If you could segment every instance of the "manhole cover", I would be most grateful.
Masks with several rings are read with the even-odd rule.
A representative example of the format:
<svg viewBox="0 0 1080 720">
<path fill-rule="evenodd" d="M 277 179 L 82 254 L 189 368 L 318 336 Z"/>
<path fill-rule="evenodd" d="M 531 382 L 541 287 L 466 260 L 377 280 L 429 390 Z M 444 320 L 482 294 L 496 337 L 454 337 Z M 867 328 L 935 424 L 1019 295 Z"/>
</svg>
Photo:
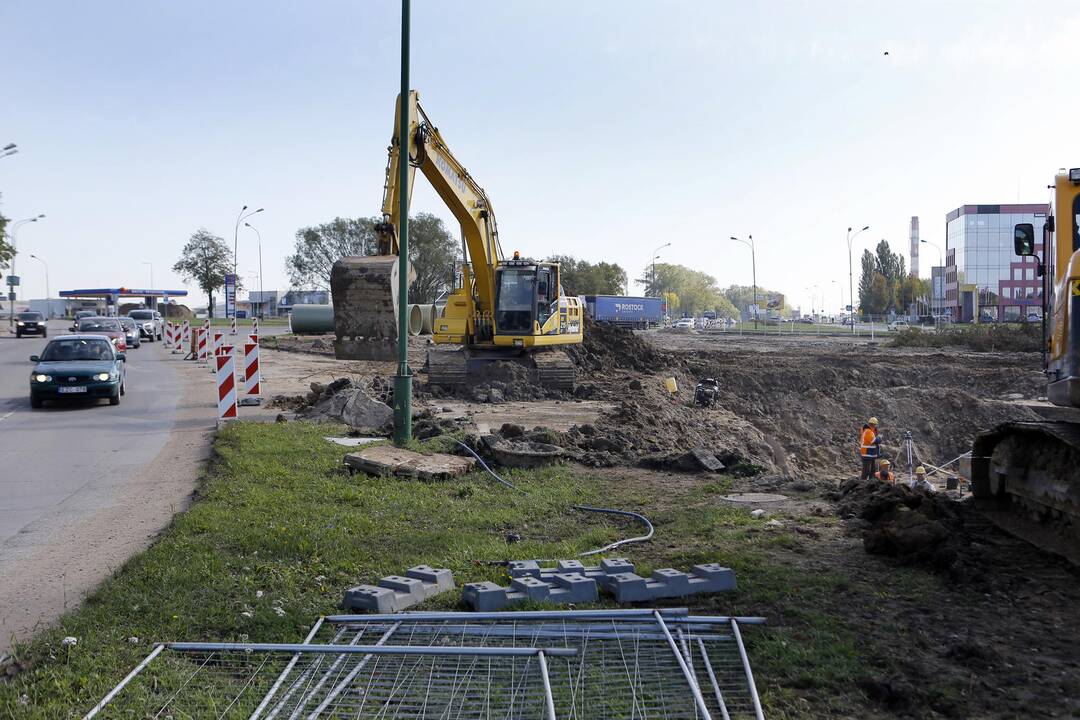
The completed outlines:
<svg viewBox="0 0 1080 720">
<path fill-rule="evenodd" d="M 721 499 L 732 502 L 741 503 L 760 503 L 779 502 L 789 499 L 788 496 L 771 493 L 762 493 L 751 492 L 747 493 L 742 493 L 725 496 Z"/>
</svg>

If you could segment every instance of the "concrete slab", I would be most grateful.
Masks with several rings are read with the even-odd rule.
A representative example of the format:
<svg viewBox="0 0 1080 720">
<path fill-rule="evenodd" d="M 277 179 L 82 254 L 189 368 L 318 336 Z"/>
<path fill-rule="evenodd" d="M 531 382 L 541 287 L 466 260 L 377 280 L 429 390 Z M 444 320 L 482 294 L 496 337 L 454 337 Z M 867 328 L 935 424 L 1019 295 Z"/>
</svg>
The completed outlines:
<svg viewBox="0 0 1080 720">
<path fill-rule="evenodd" d="M 440 454 L 425 455 L 408 450 L 387 445 L 364 448 L 361 452 L 345 454 L 344 461 L 349 470 L 359 471 L 378 476 L 389 476 L 414 477 L 424 480 L 443 480 L 464 475 L 475 466 L 474 458 Z"/>
<path fill-rule="evenodd" d="M 451 571 L 447 569 L 438 569 L 424 565 L 409 568 L 403 576 L 388 576 L 381 579 L 377 586 L 369 585 L 361 585 L 350 588 L 344 594 L 343 605 L 347 610 L 386 613 L 399 612 L 422 602 L 435 595 L 455 587 Z"/>
</svg>

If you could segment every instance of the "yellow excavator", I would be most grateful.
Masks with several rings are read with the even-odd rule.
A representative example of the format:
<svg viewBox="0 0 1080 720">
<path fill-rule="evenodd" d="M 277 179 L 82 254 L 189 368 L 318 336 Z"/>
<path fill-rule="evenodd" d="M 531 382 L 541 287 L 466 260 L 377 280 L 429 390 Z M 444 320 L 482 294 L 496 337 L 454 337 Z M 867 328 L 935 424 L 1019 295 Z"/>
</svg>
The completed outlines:
<svg viewBox="0 0 1080 720">
<path fill-rule="evenodd" d="M 331 279 L 336 334 L 335 355 L 343 359 L 394 359 L 397 339 L 397 284 L 399 208 L 399 162 L 408 161 L 409 199 L 416 169 L 420 170 L 461 225 L 463 262 L 443 311 L 433 320 L 432 337 L 435 344 L 461 346 L 454 348 L 436 348 L 427 354 L 428 382 L 440 386 L 465 386 L 495 363 L 510 362 L 525 368 L 531 382 L 551 388 L 573 389 L 574 365 L 560 347 L 583 342 L 583 308 L 579 299 L 562 294 L 559 264 L 525 259 L 515 250 L 511 259 L 504 258 L 493 208 L 486 193 L 451 152 L 442 135 L 421 107 L 417 91 L 410 91 L 407 104 L 409 145 L 403 157 L 396 134 L 390 144 L 382 206 L 383 221 L 377 225 L 378 255 L 343 257 L 333 265 Z M 401 109 L 396 102 L 395 128 L 399 127 Z"/>
<path fill-rule="evenodd" d="M 1046 548 L 1080 559 L 1080 167 L 1061 171 L 1055 176 L 1053 209 L 1040 229 L 1027 222 L 1014 227 L 1014 248 L 1016 255 L 1036 257 L 1043 284 L 1044 368 L 1048 384 L 1047 397 L 1052 406 L 1031 406 L 1044 418 L 1040 421 L 1007 423 L 979 435 L 974 441 L 971 459 L 972 490 L 977 506 L 989 512 L 1000 524 Z"/>
</svg>

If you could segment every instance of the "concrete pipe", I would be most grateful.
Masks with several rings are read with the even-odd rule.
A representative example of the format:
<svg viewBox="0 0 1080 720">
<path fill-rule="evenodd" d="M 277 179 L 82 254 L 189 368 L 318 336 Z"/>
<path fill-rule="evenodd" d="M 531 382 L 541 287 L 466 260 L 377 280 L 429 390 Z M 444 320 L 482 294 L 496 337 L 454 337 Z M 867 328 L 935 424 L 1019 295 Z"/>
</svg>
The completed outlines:
<svg viewBox="0 0 1080 720">
<path fill-rule="evenodd" d="M 335 329 L 333 305 L 327 304 L 298 304 L 293 306 L 290 318 L 290 331 L 296 334 L 324 334 L 333 333 Z"/>
<path fill-rule="evenodd" d="M 413 304 L 409 306 L 408 326 L 409 334 L 412 335 L 420 335 L 422 330 L 423 321 L 422 320 L 422 313 L 420 305 Z"/>
<path fill-rule="evenodd" d="M 436 317 L 435 312 L 435 306 L 432 304 L 422 304 L 420 306 L 422 321 L 422 327 L 421 334 L 428 335 L 432 334 L 434 321 Z"/>
</svg>

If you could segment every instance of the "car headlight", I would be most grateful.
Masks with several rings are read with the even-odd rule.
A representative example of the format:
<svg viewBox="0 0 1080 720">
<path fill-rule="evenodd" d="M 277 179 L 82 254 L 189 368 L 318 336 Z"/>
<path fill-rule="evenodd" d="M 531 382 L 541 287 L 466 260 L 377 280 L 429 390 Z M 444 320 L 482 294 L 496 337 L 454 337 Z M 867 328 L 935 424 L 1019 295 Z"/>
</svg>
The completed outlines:
<svg viewBox="0 0 1080 720">
<path fill-rule="evenodd" d="M 22 321 L 16 321 L 16 325 L 21 326 L 25 325 L 24 324 L 24 322 Z"/>
<path fill-rule="evenodd" d="M 106 381 L 110 379 L 110 374 L 106 372 L 93 375 L 93 379 L 100 381 Z"/>
<path fill-rule="evenodd" d="M 34 380 L 41 383 L 51 381 L 52 377 L 48 375 L 42 374 L 38 374 L 33 376 Z"/>
</svg>

